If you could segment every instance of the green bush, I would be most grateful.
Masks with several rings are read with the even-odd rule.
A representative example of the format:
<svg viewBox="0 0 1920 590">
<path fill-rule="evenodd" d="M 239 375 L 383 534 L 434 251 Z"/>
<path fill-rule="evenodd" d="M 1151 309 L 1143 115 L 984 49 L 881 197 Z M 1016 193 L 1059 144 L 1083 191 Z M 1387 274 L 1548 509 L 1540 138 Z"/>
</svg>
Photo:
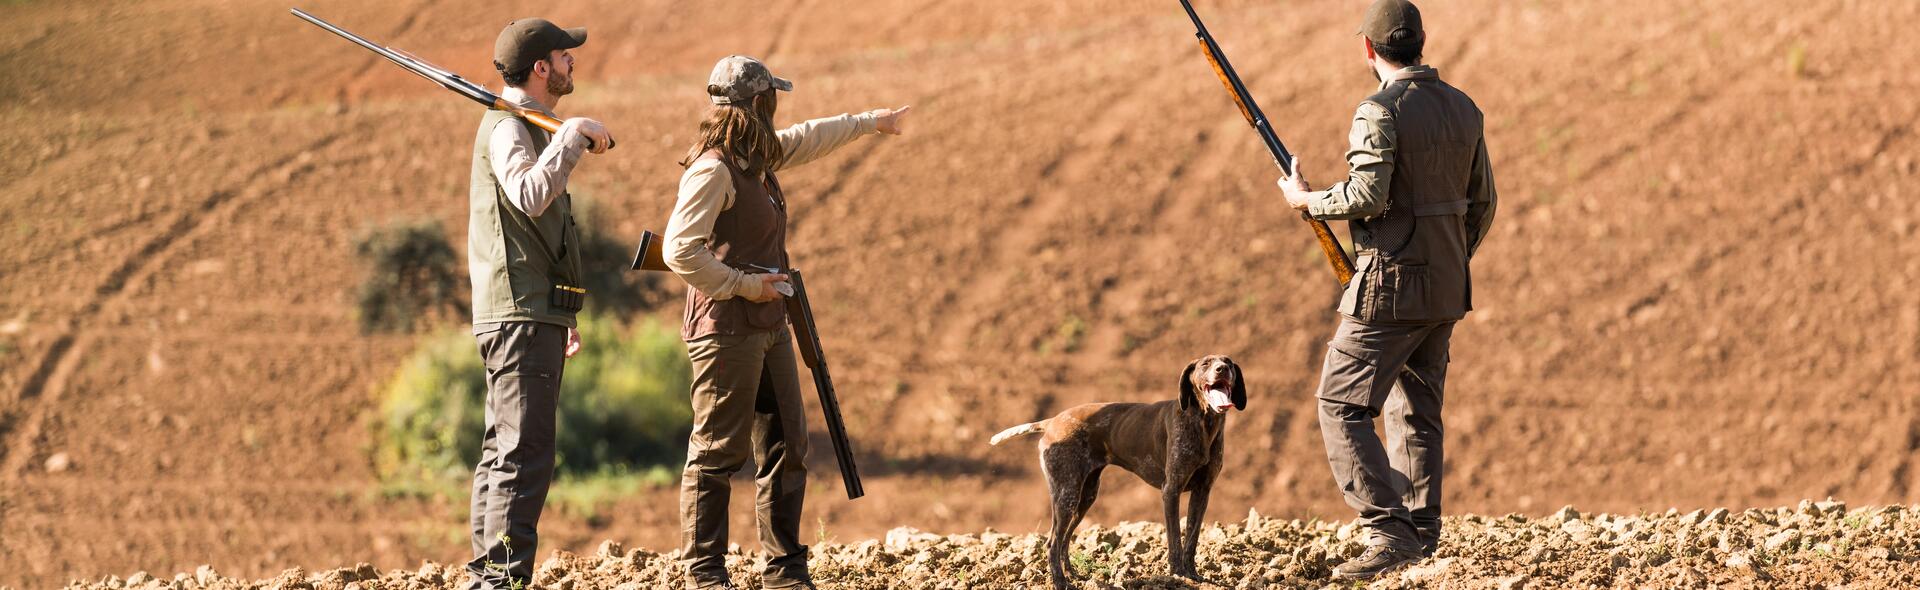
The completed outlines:
<svg viewBox="0 0 1920 590">
<path fill-rule="evenodd" d="M 431 220 L 400 220 L 367 229 L 354 239 L 353 249 L 366 266 L 365 277 L 359 288 L 356 299 L 356 314 L 363 333 L 382 331 L 411 331 L 418 321 L 439 313 L 456 315 L 463 311 L 465 278 L 458 268 L 461 263 L 439 222 Z"/>
<path fill-rule="evenodd" d="M 616 473 L 658 473 L 662 468 L 677 471 L 684 461 L 686 440 L 691 428 L 691 411 L 686 398 L 691 375 L 684 345 L 675 329 L 649 319 L 626 331 L 610 320 L 591 314 L 581 316 L 582 351 L 566 363 L 559 400 L 557 446 L 558 472 L 564 476 Z M 389 483 L 456 479 L 470 476 L 479 454 L 484 425 L 485 371 L 470 328 L 464 326 L 426 339 L 382 392 L 373 453 L 377 473 Z"/>
</svg>

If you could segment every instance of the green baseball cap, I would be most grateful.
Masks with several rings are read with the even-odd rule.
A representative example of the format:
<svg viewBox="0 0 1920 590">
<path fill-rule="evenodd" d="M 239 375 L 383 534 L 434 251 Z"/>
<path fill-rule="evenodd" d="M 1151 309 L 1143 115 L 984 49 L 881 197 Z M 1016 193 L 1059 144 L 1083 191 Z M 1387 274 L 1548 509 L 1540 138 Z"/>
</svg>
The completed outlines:
<svg viewBox="0 0 1920 590">
<path fill-rule="evenodd" d="M 718 61 L 710 75 L 707 91 L 713 103 L 722 105 L 748 102 L 754 96 L 768 90 L 791 91 L 794 85 L 788 80 L 773 76 L 768 68 L 761 62 L 753 58 L 739 55 L 730 55 Z"/>
<path fill-rule="evenodd" d="M 1358 33 L 1377 44 L 1384 45 L 1394 45 L 1409 44 L 1425 40 L 1421 15 L 1417 7 L 1407 0 L 1375 0 L 1368 8 Z"/>
<path fill-rule="evenodd" d="M 563 29 L 545 19 L 537 18 L 523 18 L 511 22 L 502 31 L 496 41 L 494 61 L 502 65 L 510 72 L 517 72 L 526 69 L 536 61 L 548 58 L 552 51 L 575 48 L 585 44 L 588 31 L 583 27 Z"/>
</svg>

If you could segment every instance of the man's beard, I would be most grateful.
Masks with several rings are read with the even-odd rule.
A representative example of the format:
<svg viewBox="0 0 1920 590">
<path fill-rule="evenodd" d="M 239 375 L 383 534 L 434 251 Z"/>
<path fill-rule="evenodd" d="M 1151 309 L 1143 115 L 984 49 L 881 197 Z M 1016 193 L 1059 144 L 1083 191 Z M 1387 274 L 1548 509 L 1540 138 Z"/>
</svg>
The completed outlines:
<svg viewBox="0 0 1920 590">
<path fill-rule="evenodd" d="M 546 81 L 547 90 L 552 96 L 557 97 L 568 95 L 574 90 L 574 86 L 572 78 L 570 74 L 561 74 L 555 69 Z"/>
</svg>

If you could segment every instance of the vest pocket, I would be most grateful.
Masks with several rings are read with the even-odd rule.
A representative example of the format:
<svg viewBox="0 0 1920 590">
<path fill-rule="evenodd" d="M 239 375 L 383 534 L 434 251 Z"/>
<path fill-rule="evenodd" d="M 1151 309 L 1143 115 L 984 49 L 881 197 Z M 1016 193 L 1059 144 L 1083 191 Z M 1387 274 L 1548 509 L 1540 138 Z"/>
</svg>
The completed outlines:
<svg viewBox="0 0 1920 590">
<path fill-rule="evenodd" d="M 1377 258 L 1372 271 L 1368 276 L 1368 287 L 1366 295 L 1366 304 L 1360 317 L 1365 320 L 1391 320 L 1412 321 L 1428 319 L 1432 314 L 1427 301 L 1430 292 L 1427 264 L 1401 264 Z"/>
<path fill-rule="evenodd" d="M 1405 265 L 1391 264 L 1388 268 L 1397 284 L 1397 297 L 1392 307 L 1395 320 L 1428 320 L 1432 314 L 1428 304 L 1430 292 L 1427 265 Z"/>
</svg>

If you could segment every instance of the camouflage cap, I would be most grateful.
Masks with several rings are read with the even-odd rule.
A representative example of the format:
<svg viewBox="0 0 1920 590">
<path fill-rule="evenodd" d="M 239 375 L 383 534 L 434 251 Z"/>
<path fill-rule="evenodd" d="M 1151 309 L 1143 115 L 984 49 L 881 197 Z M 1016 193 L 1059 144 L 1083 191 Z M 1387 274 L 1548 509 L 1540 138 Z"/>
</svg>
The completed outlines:
<svg viewBox="0 0 1920 590">
<path fill-rule="evenodd" d="M 754 96 L 768 90 L 791 91 L 793 87 L 791 81 L 773 76 L 768 68 L 761 62 L 751 57 L 731 55 L 719 60 L 710 75 L 707 91 L 713 103 L 722 105 L 748 102 Z"/>
<path fill-rule="evenodd" d="M 1417 7 L 1407 0 L 1375 0 L 1368 8 L 1358 33 L 1375 43 L 1381 45 L 1397 45 L 1410 44 L 1424 40 L 1424 32 L 1421 15 Z"/>
<path fill-rule="evenodd" d="M 536 61 L 548 58 L 552 51 L 575 48 L 585 44 L 588 31 L 583 27 L 563 29 L 545 19 L 537 18 L 523 18 L 511 22 L 502 31 L 496 40 L 494 60 L 510 72 L 517 72 L 526 69 Z"/>
</svg>

